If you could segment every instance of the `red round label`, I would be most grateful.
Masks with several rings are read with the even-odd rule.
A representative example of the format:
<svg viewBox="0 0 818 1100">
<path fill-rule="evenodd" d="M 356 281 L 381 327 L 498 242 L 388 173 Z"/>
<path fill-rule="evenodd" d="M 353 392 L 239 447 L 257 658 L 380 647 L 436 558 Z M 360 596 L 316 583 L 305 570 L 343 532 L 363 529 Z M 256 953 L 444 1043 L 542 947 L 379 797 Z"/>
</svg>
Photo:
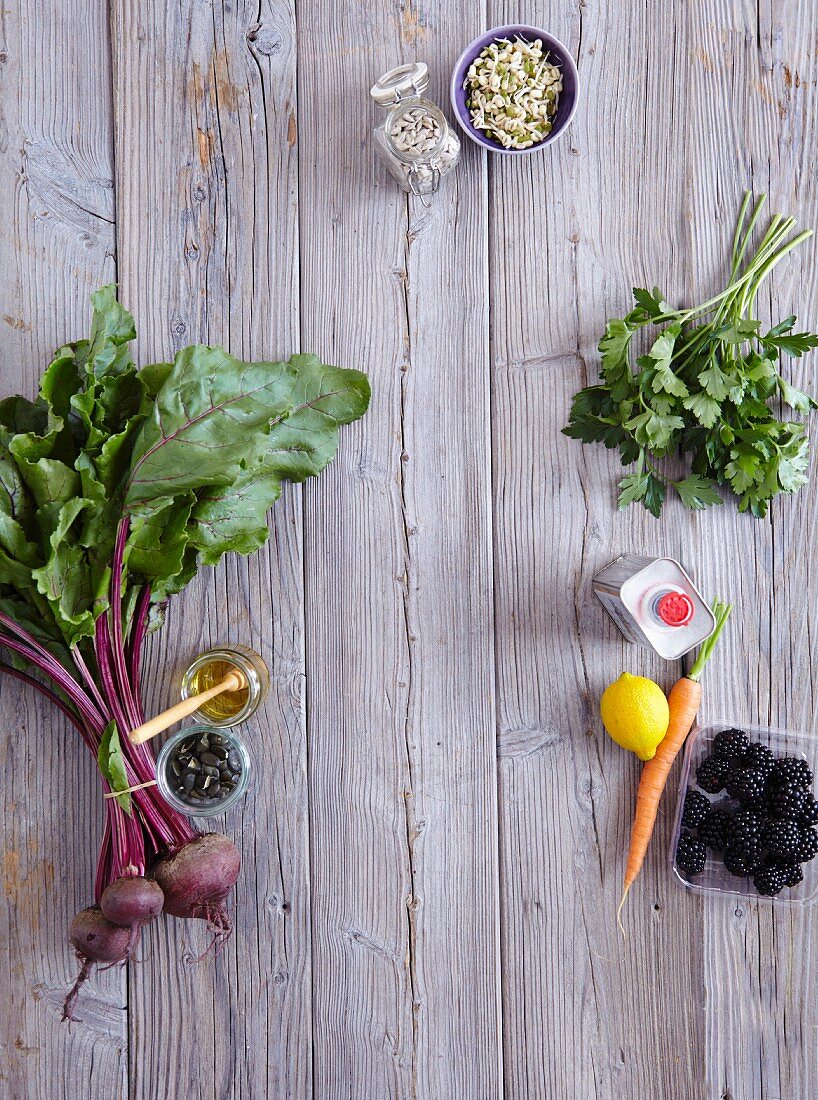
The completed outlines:
<svg viewBox="0 0 818 1100">
<path fill-rule="evenodd" d="M 686 625 L 692 618 L 694 611 L 693 604 L 687 595 L 682 592 L 669 592 L 661 597 L 656 606 L 656 610 L 659 617 L 666 624 L 672 626 L 679 626 Z"/>
</svg>

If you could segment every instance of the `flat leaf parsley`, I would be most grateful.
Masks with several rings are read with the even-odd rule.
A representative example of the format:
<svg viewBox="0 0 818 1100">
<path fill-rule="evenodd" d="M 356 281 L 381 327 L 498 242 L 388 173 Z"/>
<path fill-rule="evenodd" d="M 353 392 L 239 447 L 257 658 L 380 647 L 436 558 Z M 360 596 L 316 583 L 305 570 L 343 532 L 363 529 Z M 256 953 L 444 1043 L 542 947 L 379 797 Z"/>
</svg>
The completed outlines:
<svg viewBox="0 0 818 1100">
<path fill-rule="evenodd" d="M 619 452 L 622 465 L 637 467 L 620 481 L 619 508 L 639 502 L 657 518 L 670 488 L 688 508 L 700 510 L 723 502 L 716 486 L 724 487 L 739 498 L 739 510 L 765 517 L 769 502 L 778 492 L 794 493 L 808 480 L 809 442 L 803 422 L 778 419 L 769 403 L 775 399 L 804 416 L 818 406 L 813 398 L 792 386 L 779 372 L 782 357 L 799 357 L 818 345 L 818 334 L 794 331 L 797 318 L 790 316 L 765 332 L 753 313 L 759 288 L 778 262 L 812 234 L 810 229 L 791 236 L 796 220 L 776 213 L 751 259 L 744 260 L 767 196 L 762 194 L 754 204 L 749 191 L 744 197 L 733 239 L 729 282 L 719 294 L 688 310 L 671 307 L 659 289 L 633 288 L 634 308 L 622 319 L 610 319 L 600 343 L 601 381 L 576 393 L 565 434 L 584 443 L 600 443 Z M 661 461 L 671 455 L 689 456 L 690 475 L 676 482 L 661 473 Z M 634 335 L 653 326 L 655 334 L 649 348 L 632 363 Z"/>
</svg>

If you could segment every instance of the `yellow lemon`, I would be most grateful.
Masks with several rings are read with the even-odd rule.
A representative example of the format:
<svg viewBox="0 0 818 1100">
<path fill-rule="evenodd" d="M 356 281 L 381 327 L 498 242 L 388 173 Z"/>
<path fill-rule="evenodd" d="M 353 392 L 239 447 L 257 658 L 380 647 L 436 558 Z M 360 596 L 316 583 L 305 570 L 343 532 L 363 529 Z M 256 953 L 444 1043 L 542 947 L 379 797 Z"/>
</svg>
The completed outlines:
<svg viewBox="0 0 818 1100">
<path fill-rule="evenodd" d="M 604 691 L 600 704 L 600 714 L 605 728 L 612 739 L 620 746 L 635 753 L 644 761 L 650 760 L 655 754 L 657 747 L 666 734 L 669 721 L 669 709 L 668 702 L 662 689 L 653 681 L 644 677 L 624 673 Z"/>
</svg>

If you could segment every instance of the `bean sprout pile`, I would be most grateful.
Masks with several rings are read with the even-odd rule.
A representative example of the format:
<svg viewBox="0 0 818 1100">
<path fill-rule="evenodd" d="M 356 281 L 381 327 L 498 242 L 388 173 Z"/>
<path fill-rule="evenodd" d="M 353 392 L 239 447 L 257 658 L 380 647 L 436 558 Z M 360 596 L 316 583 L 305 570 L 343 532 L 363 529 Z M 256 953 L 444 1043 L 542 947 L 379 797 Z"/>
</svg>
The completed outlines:
<svg viewBox="0 0 818 1100">
<path fill-rule="evenodd" d="M 474 126 L 504 147 L 510 149 L 525 149 L 543 141 L 550 132 L 563 84 L 561 70 L 551 62 L 540 38 L 530 42 L 519 39 L 501 39 L 486 46 L 469 67 L 463 86 L 467 94 L 466 103 Z"/>
</svg>

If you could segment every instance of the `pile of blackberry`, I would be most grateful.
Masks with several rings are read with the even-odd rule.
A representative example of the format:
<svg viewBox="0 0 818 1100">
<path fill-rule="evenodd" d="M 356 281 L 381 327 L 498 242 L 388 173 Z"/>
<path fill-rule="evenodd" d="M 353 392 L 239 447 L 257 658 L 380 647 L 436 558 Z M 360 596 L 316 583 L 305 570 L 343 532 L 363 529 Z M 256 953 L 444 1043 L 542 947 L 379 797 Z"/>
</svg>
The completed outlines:
<svg viewBox="0 0 818 1100">
<path fill-rule="evenodd" d="M 805 760 L 794 756 L 777 757 L 766 745 L 752 741 L 741 729 L 728 728 L 715 735 L 712 752 L 699 765 L 695 776 L 699 789 L 688 789 L 683 809 L 682 830 L 676 853 L 676 865 L 690 879 L 704 871 L 708 848 L 719 856 L 732 876 L 751 877 L 758 894 L 771 897 L 803 881 L 802 865 L 818 855 L 818 803 L 812 791 L 813 775 Z M 725 790 L 729 796 L 711 804 L 706 795 L 719 795 Z"/>
</svg>

